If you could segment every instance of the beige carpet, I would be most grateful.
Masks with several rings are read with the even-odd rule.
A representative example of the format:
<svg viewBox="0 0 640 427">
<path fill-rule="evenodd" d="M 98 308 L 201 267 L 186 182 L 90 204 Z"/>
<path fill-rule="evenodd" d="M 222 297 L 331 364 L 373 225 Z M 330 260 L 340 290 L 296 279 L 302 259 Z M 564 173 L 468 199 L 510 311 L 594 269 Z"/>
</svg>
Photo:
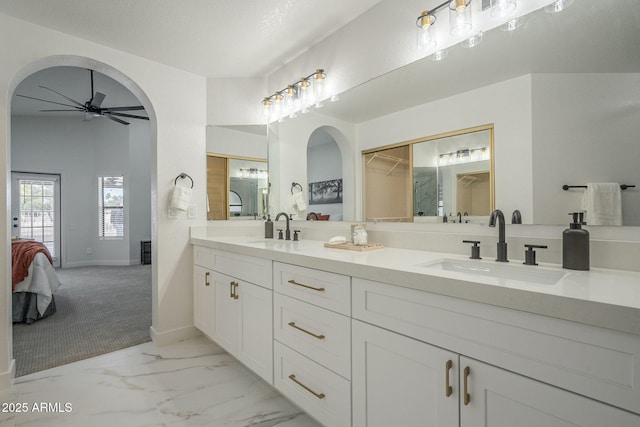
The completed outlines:
<svg viewBox="0 0 640 427">
<path fill-rule="evenodd" d="M 62 285 L 54 294 L 57 312 L 51 316 L 37 321 L 30 325 L 18 323 L 13 325 L 13 356 L 16 361 L 16 376 L 20 376 L 99 355 L 150 341 L 149 330 L 151 323 L 151 265 L 137 265 L 122 267 L 86 267 L 63 269 L 58 269 L 57 274 Z"/>
</svg>

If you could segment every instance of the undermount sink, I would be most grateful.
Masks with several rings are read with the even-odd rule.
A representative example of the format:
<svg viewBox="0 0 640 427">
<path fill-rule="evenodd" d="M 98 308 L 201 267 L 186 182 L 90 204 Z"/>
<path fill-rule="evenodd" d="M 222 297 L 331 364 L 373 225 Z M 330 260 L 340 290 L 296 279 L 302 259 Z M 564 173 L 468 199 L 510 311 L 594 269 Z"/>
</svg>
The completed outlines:
<svg viewBox="0 0 640 427">
<path fill-rule="evenodd" d="M 554 285 L 567 274 L 565 271 L 545 268 L 537 266 L 530 266 L 519 264 L 498 263 L 498 262 L 457 259 L 442 259 L 421 265 L 421 267 L 463 273 L 476 276 L 484 276 L 539 284 Z"/>
</svg>

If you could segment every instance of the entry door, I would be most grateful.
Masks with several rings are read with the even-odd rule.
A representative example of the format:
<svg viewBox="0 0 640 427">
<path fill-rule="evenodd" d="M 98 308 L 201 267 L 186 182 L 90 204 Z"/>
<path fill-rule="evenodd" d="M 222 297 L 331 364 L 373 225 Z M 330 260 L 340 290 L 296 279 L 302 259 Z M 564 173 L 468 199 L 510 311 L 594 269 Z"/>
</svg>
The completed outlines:
<svg viewBox="0 0 640 427">
<path fill-rule="evenodd" d="M 60 176 L 31 173 L 22 173 L 12 172 L 12 201 L 11 206 L 12 228 L 12 235 L 25 239 L 32 239 L 43 243 L 48 249 L 54 261 L 54 267 L 60 267 Z"/>
</svg>

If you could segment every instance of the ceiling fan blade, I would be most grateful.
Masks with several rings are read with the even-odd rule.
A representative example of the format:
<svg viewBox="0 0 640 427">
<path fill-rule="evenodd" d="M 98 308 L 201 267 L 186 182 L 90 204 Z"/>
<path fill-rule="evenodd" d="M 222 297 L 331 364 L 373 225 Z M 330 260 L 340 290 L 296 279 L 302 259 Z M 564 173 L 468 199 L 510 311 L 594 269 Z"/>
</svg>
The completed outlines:
<svg viewBox="0 0 640 427">
<path fill-rule="evenodd" d="M 99 92 L 95 92 L 95 94 L 91 100 L 90 105 L 96 108 L 100 108 L 100 107 L 106 96 L 106 95 Z"/>
<path fill-rule="evenodd" d="M 103 114 L 108 115 L 112 115 L 122 117 L 134 118 L 136 119 L 149 120 L 149 118 L 145 116 L 134 115 L 121 113 L 113 113 L 109 111 L 108 112 L 104 112 Z"/>
<path fill-rule="evenodd" d="M 80 109 L 71 110 L 55 109 L 40 109 L 39 112 L 82 112 L 82 110 Z"/>
<path fill-rule="evenodd" d="M 144 110 L 144 106 L 126 106 L 122 107 L 106 107 L 103 109 L 110 111 L 129 111 L 140 110 Z"/>
<path fill-rule="evenodd" d="M 46 102 L 58 105 L 69 106 L 67 107 L 77 108 L 78 110 L 82 110 L 84 109 L 73 105 L 66 104 L 38 98 L 33 97 L 19 94 L 16 94 L 16 96 Z"/>
<path fill-rule="evenodd" d="M 112 116 L 108 114 L 105 114 L 104 116 L 111 120 L 112 120 L 124 125 L 129 125 L 129 123 L 125 121 Z"/>
<path fill-rule="evenodd" d="M 81 107 L 84 107 L 84 105 L 75 100 L 72 99 L 54 90 L 44 86 L 39 86 L 39 87 L 50 91 L 59 95 Z"/>
</svg>

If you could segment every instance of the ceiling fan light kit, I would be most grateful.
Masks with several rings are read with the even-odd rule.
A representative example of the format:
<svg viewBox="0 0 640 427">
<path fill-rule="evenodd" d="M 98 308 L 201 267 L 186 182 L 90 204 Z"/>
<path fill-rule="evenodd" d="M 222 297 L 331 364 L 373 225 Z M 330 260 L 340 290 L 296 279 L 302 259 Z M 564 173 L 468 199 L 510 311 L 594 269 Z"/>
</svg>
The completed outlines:
<svg viewBox="0 0 640 427">
<path fill-rule="evenodd" d="M 40 109 L 39 112 L 75 112 L 84 113 L 83 121 L 89 121 L 96 117 L 104 117 L 123 125 L 129 125 L 130 123 L 120 118 L 121 117 L 132 119 L 149 120 L 149 117 L 125 113 L 120 113 L 123 111 L 144 111 L 143 105 L 131 106 L 109 107 L 101 107 L 106 97 L 103 93 L 94 91 L 94 81 L 93 70 L 89 70 L 91 77 L 91 98 L 87 101 L 82 103 L 67 96 L 53 89 L 40 85 L 38 87 L 49 91 L 67 100 L 70 104 L 20 94 L 16 94 L 16 96 L 62 106 L 69 107 L 66 109 Z"/>
</svg>

